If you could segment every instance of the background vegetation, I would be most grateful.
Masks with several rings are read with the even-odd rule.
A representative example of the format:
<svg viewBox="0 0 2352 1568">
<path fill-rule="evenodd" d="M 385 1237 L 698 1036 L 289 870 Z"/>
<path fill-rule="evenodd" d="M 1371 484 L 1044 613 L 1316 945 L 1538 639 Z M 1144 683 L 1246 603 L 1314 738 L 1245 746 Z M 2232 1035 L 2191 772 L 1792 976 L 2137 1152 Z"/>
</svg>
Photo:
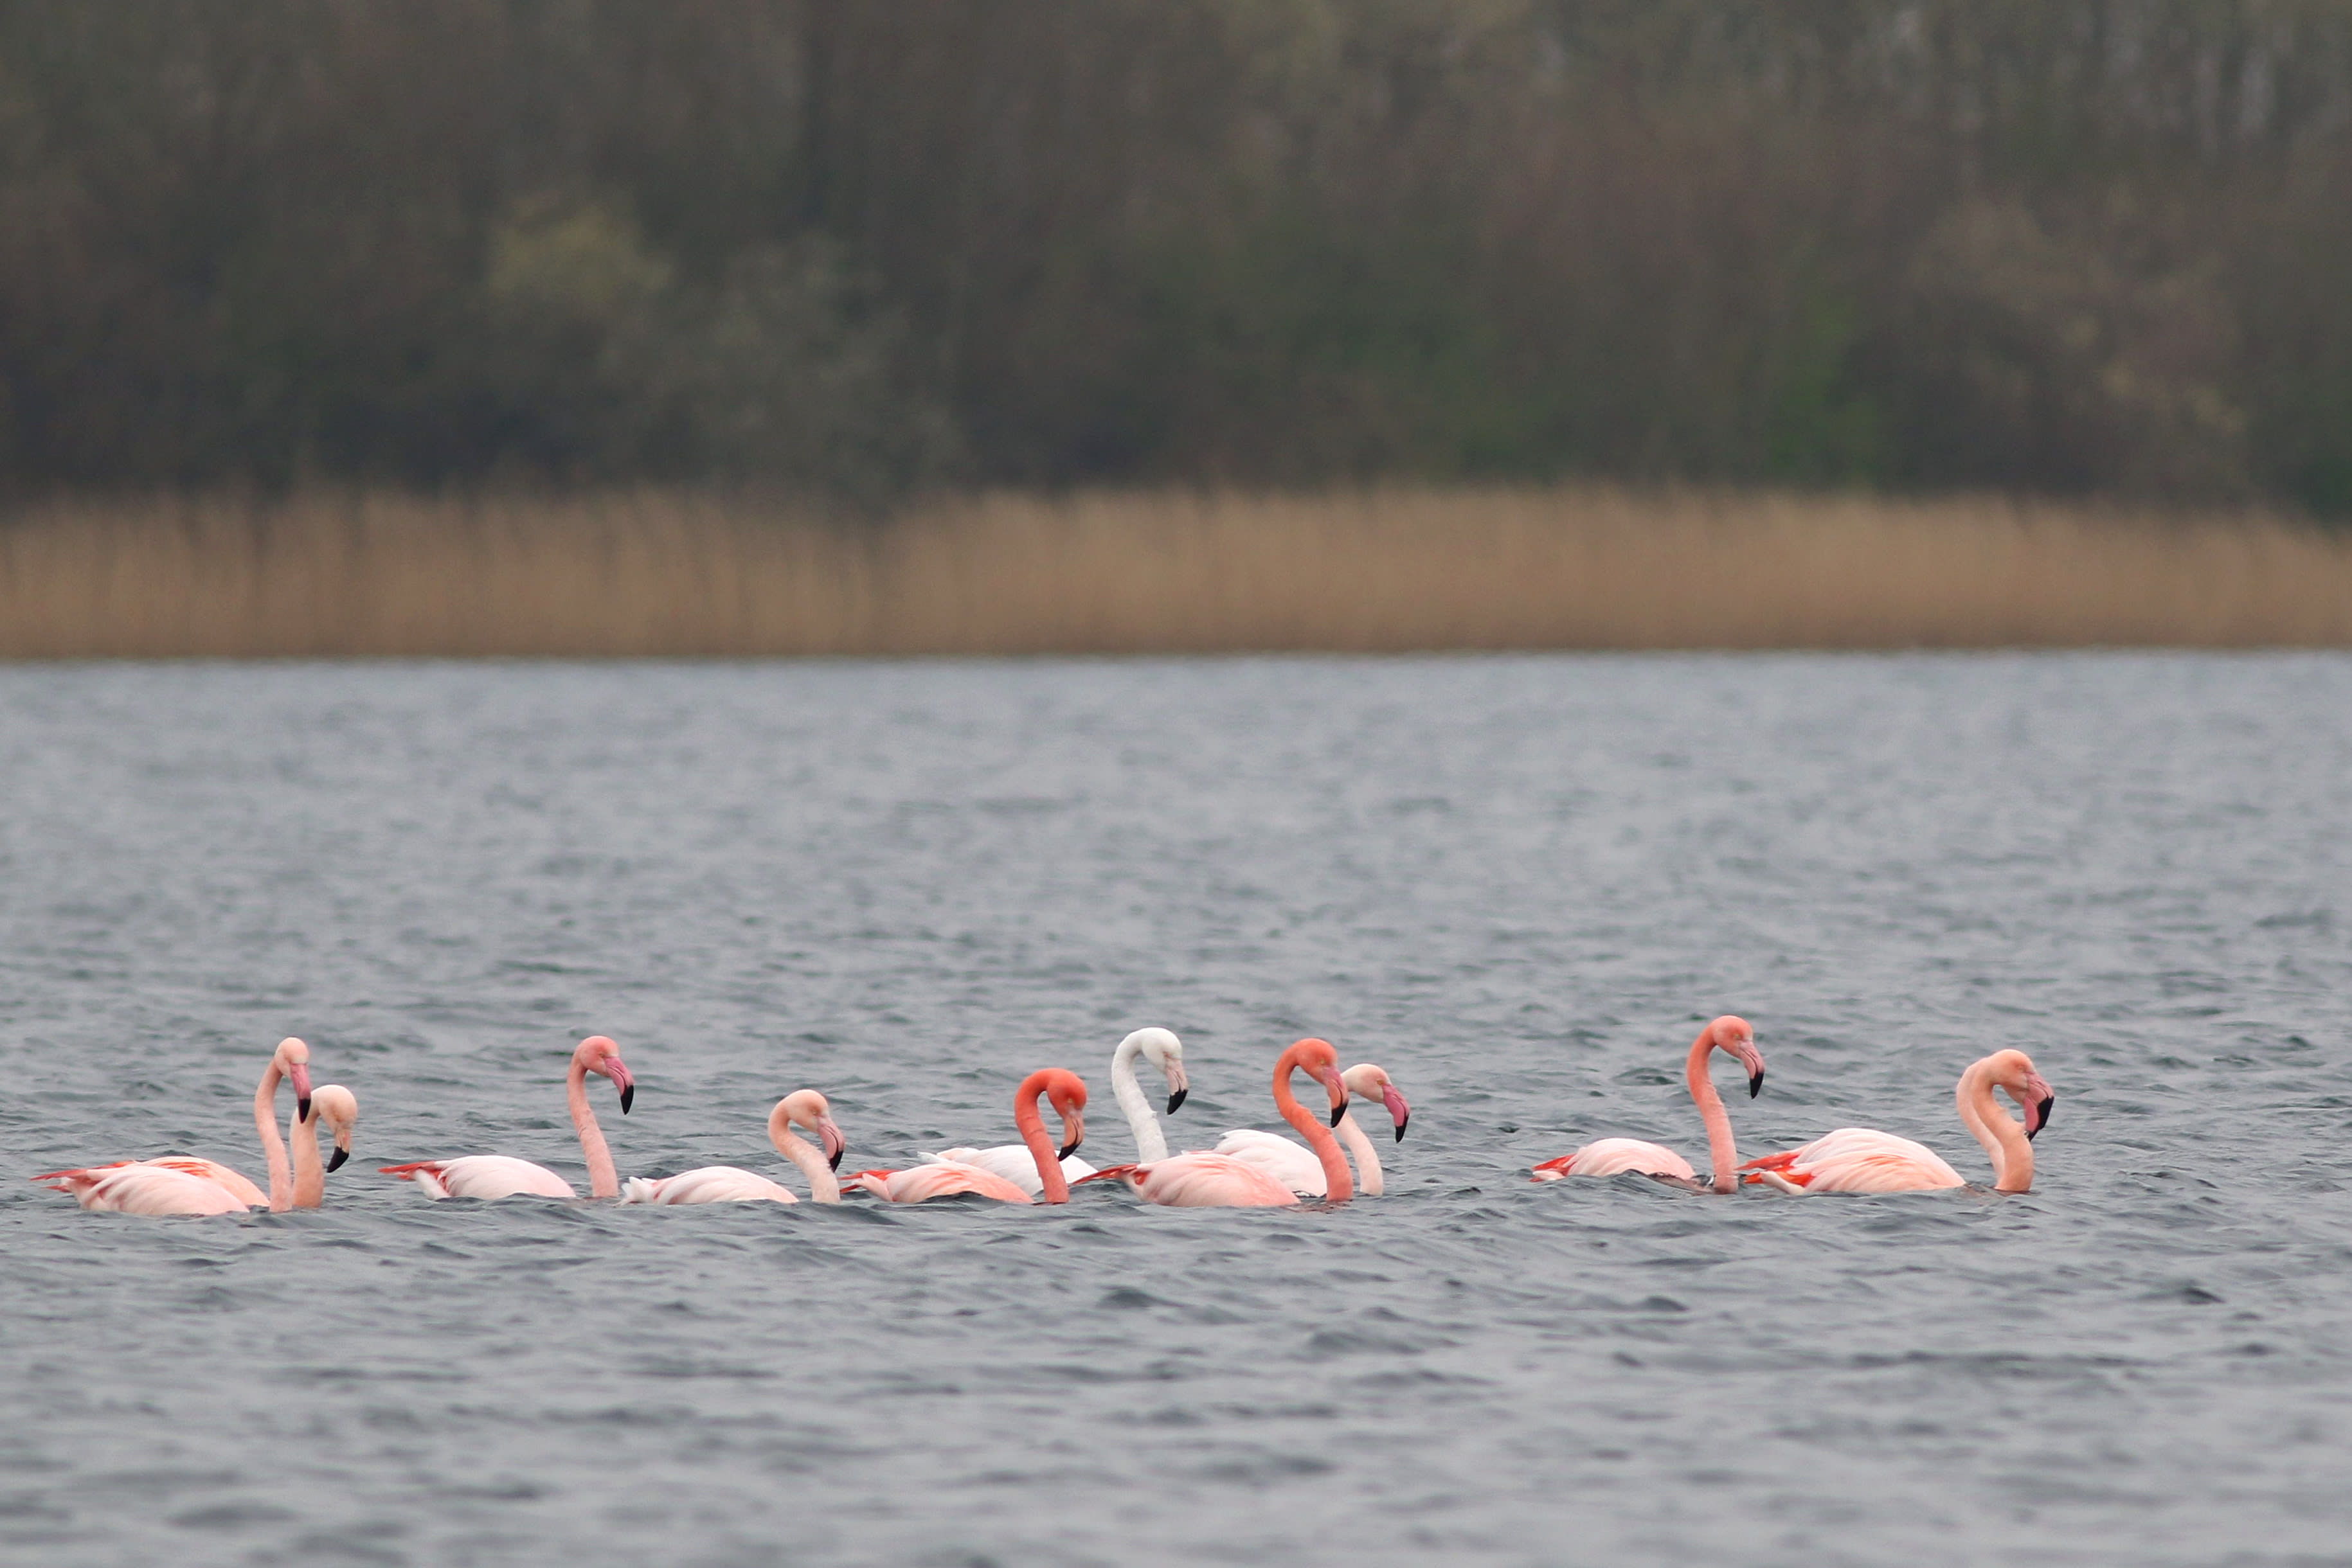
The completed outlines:
<svg viewBox="0 0 2352 1568">
<path fill-rule="evenodd" d="M 751 482 L 880 504 L 925 486 L 1256 485 L 1591 476 L 2258 501 L 2352 513 L 2352 6 L 2327 0 L 0 0 L 0 483 L 15 490 Z"/>
</svg>

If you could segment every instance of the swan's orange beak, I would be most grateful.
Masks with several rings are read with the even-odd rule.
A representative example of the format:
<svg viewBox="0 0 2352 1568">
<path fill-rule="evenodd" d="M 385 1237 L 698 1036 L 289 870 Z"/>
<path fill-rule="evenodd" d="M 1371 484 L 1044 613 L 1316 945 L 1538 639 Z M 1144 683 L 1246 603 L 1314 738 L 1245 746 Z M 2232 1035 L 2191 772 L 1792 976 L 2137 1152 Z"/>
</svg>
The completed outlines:
<svg viewBox="0 0 2352 1568">
<path fill-rule="evenodd" d="M 1382 1100 L 1392 1120 L 1395 1142 L 1401 1142 L 1408 1125 L 1410 1113 L 1409 1107 L 1403 1096 L 1392 1084 L 1383 1084 L 1381 1090 Z"/>
<path fill-rule="evenodd" d="M 307 1065 L 302 1063 L 289 1064 L 286 1076 L 295 1091 L 298 1120 L 306 1123 L 310 1119 L 312 1087 Z"/>
<path fill-rule="evenodd" d="M 845 1153 L 845 1138 L 829 1115 L 817 1118 L 816 1128 L 824 1150 L 827 1156 L 829 1167 L 836 1171 Z"/>
</svg>

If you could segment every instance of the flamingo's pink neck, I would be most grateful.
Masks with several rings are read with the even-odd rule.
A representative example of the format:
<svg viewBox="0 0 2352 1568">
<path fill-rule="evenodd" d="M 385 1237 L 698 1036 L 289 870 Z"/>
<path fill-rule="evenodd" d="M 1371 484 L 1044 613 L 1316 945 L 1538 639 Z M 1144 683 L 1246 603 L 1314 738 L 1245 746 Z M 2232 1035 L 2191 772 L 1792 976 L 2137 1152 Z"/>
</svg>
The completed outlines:
<svg viewBox="0 0 2352 1568">
<path fill-rule="evenodd" d="M 590 1103 L 585 1084 L 588 1070 L 585 1061 L 575 1052 L 567 1077 L 567 1103 L 590 1176 L 592 1197 L 614 1199 L 619 1194 L 616 1168 Z"/>
<path fill-rule="evenodd" d="M 1994 1190 L 2003 1193 L 2023 1193 L 2031 1189 L 2033 1175 L 2033 1157 L 2031 1141 L 1995 1100 L 1990 1058 L 1975 1063 L 1964 1071 L 1956 1088 L 1956 1104 L 1960 1119 L 1987 1152 L 1994 1171 Z"/>
<path fill-rule="evenodd" d="M 1691 1049 L 1686 1062 L 1686 1082 L 1706 1124 L 1715 1191 L 1729 1194 L 1737 1190 L 1738 1158 L 1728 1113 L 1711 1081 L 1709 1063 L 1716 1046 L 1714 1024 L 1702 1030 Z"/>
<path fill-rule="evenodd" d="M 1358 1176 L 1358 1186 L 1363 1196 L 1382 1197 L 1384 1190 L 1384 1176 L 1376 1145 L 1350 1113 L 1342 1117 L 1336 1129 L 1339 1139 L 1354 1161 Z"/>
<path fill-rule="evenodd" d="M 263 1147 L 268 1175 L 269 1206 L 272 1212 L 288 1211 L 296 1202 L 294 1184 L 289 1166 L 287 1151 L 275 1124 L 275 1095 L 283 1075 L 278 1058 L 274 1053 L 257 1088 L 253 1107 L 257 1130 Z"/>
<path fill-rule="evenodd" d="M 1015 1091 L 1014 1117 L 1020 1136 L 1034 1158 L 1043 1187 L 1042 1200 L 1048 1204 L 1066 1204 L 1069 1199 L 1069 1187 L 1060 1166 L 1056 1149 L 1045 1132 L 1038 1103 L 1059 1071 L 1049 1069 L 1031 1073 Z"/>
<path fill-rule="evenodd" d="M 1337 1140 L 1323 1119 L 1307 1111 L 1293 1095 L 1288 1081 L 1293 1071 L 1305 1068 L 1305 1040 L 1287 1048 L 1275 1066 L 1271 1091 L 1279 1114 L 1301 1135 L 1316 1154 L 1326 1176 L 1328 1202 L 1349 1201 L 1354 1193 L 1353 1180 Z"/>
<path fill-rule="evenodd" d="M 781 1102 L 771 1113 L 768 1128 L 772 1146 L 801 1171 L 810 1185 L 812 1200 L 820 1203 L 838 1203 L 840 1191 L 837 1177 L 823 1153 L 798 1135 L 785 1105 Z"/>
<path fill-rule="evenodd" d="M 324 1191 L 324 1171 L 317 1137 L 318 1118 L 315 1114 L 308 1123 L 302 1120 L 298 1116 L 289 1123 L 288 1136 L 292 1145 L 291 1203 L 296 1207 L 316 1208 L 322 1206 Z"/>
</svg>

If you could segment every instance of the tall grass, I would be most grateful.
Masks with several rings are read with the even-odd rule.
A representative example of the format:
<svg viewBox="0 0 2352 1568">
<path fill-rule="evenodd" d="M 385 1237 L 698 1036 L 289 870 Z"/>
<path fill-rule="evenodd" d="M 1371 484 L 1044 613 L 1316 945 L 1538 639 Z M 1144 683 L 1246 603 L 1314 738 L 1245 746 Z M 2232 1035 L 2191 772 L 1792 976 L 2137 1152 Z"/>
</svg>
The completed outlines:
<svg viewBox="0 0 2352 1568">
<path fill-rule="evenodd" d="M 220 498 L 38 502 L 0 521 L 0 658 L 200 656 L 994 654 L 1465 649 L 2352 645 L 2352 539 L 2263 515 L 2166 517 L 1977 498 L 1930 502 L 1574 487 L 1545 490 L 1386 490 L 1312 497 L 1155 492 L 1039 497 L 1008 494 L 929 503 L 881 525 L 840 525 L 756 501 L 661 491 L 565 498 L 423 498 L 388 494 L 315 493 L 265 506 Z"/>
</svg>

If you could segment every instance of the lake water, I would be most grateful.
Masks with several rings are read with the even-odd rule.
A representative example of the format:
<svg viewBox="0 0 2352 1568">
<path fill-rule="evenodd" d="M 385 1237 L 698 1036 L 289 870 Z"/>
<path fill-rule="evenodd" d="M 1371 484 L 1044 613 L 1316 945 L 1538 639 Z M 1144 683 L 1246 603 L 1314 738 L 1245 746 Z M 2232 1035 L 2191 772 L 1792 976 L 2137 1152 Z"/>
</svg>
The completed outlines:
<svg viewBox="0 0 2352 1568">
<path fill-rule="evenodd" d="M 0 1558 L 41 1564 L 1202 1563 L 2352 1564 L 2352 660 L 2327 656 L 1490 657 L 1139 663 L 16 667 L 0 672 Z M 1115 1041 L 1147 1022 L 1183 1036 L 1193 1093 L 1170 1128 L 1180 1149 L 1271 1118 L 1267 1067 L 1301 1033 L 1390 1069 L 1415 1112 L 1384 1197 L 1323 1211 L 1150 1211 L 1106 1184 L 1063 1208 L 431 1204 L 378 1164 L 493 1151 L 581 1171 L 560 1080 L 582 1034 L 615 1036 L 639 1083 L 633 1115 L 594 1096 L 625 1176 L 722 1161 L 784 1172 L 761 1135 L 767 1105 L 797 1086 L 829 1093 L 855 1169 L 957 1142 L 1009 1142 L 1012 1085 L 1043 1064 L 1086 1072 L 1097 1163 L 1130 1150 L 1105 1071 Z M 1727 1010 L 1755 1022 L 1770 1079 L 1731 1108 L 1747 1155 L 1859 1122 L 1922 1139 L 1985 1180 L 1949 1096 L 1962 1065 L 2001 1046 L 2028 1050 L 2060 1096 L 2028 1197 L 1701 1197 L 1638 1180 L 1531 1185 L 1528 1165 L 1612 1132 L 1704 1150 L 1678 1063 L 1700 1020 Z M 21 1178 L 55 1166 L 186 1150 L 259 1170 L 246 1103 L 273 1042 L 290 1032 L 362 1103 L 357 1152 L 318 1213 L 174 1221 L 88 1214 Z"/>
</svg>

